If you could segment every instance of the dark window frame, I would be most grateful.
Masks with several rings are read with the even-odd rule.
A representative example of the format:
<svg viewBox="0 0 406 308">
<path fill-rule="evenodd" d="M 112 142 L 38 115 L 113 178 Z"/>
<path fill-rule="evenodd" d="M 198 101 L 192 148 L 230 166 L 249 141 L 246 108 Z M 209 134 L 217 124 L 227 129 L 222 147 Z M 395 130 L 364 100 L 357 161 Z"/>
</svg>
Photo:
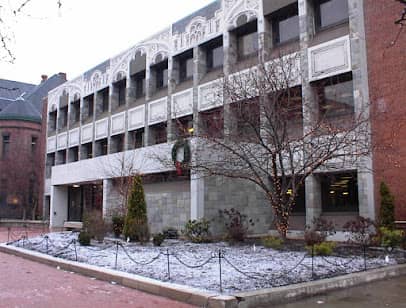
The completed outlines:
<svg viewBox="0 0 406 308">
<path fill-rule="evenodd" d="M 315 22 L 316 32 L 319 32 L 342 24 L 348 23 L 349 19 L 349 10 L 347 1 L 341 0 L 316 0 L 314 5 L 315 9 Z M 343 18 L 334 22 L 329 23 L 325 25 L 322 25 L 321 6 L 326 3 L 332 1 L 339 1 L 343 3 L 347 3 L 347 11 L 346 18 Z"/>
<path fill-rule="evenodd" d="M 259 42 L 258 31 L 257 20 L 254 20 L 236 29 L 235 32 L 237 40 L 237 58 L 238 60 L 242 60 L 253 57 L 253 56 L 257 56 L 259 51 Z M 253 45 L 249 48 L 253 47 L 251 52 L 245 52 L 244 39 L 252 35 L 253 35 L 257 38 L 253 40 Z"/>
<path fill-rule="evenodd" d="M 298 12 L 298 3 L 293 3 L 271 14 L 272 29 L 273 39 L 273 44 L 277 46 L 280 45 L 286 44 L 291 42 L 298 41 L 300 37 L 299 21 Z M 281 41 L 281 28 L 280 26 L 281 22 L 285 21 L 292 18 L 297 17 L 297 35 L 291 37 L 291 38 Z"/>
<path fill-rule="evenodd" d="M 205 51 L 206 57 L 206 69 L 208 72 L 222 68 L 224 65 L 224 53 L 223 38 L 219 37 L 205 44 L 203 47 Z M 214 63 L 219 61 L 215 61 L 215 50 L 221 50 L 221 55 L 223 55 L 219 58 L 221 59 L 220 64 L 214 65 L 216 64 Z"/>
<path fill-rule="evenodd" d="M 2 136 L 2 158 L 4 159 L 8 158 L 8 155 L 10 152 L 11 134 L 9 133 L 3 133 Z"/>
<path fill-rule="evenodd" d="M 133 75 L 133 77 L 135 84 L 135 98 L 138 99 L 139 99 L 146 96 L 146 71 L 144 70 Z"/>
<path fill-rule="evenodd" d="M 158 91 L 159 90 L 167 88 L 168 84 L 168 61 L 167 59 L 159 63 L 154 65 L 153 69 L 155 73 L 155 87 Z"/>
<path fill-rule="evenodd" d="M 179 66 L 179 83 L 186 82 L 184 81 L 190 80 L 193 78 L 194 68 L 194 64 L 193 49 L 187 51 L 181 55 L 178 56 L 177 59 Z"/>
</svg>

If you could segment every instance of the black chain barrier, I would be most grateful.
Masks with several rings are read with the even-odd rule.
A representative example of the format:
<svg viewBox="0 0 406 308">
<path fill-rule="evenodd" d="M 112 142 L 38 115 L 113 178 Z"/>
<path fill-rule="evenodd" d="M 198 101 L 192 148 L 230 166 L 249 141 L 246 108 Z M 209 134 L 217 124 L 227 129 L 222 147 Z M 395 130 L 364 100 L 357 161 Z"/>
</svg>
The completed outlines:
<svg viewBox="0 0 406 308">
<path fill-rule="evenodd" d="M 240 268 L 232 261 L 227 257 L 225 251 L 220 249 L 202 261 L 196 258 L 200 262 L 194 265 L 184 261 L 177 253 L 170 252 L 169 247 L 164 251 L 159 251 L 157 255 L 148 260 L 144 261 L 136 260 L 121 242 L 117 241 L 112 244 L 102 247 L 86 247 L 91 251 L 95 252 L 110 251 L 114 251 L 115 255 L 114 264 L 114 269 L 118 269 L 120 247 L 123 251 L 125 256 L 133 263 L 139 266 L 144 266 L 152 264 L 158 260 L 162 256 L 166 258 L 167 275 L 168 279 L 171 279 L 170 257 L 171 257 L 183 266 L 189 269 L 200 269 L 217 259 L 218 264 L 219 292 L 223 292 L 223 270 L 224 265 L 228 265 L 235 271 L 247 278 L 261 282 L 271 286 L 279 286 L 284 284 L 275 284 L 275 281 L 284 277 L 288 279 L 290 274 L 300 266 L 303 266 L 311 270 L 312 280 L 316 277 L 320 279 L 322 276 L 316 276 L 315 265 L 321 261 L 325 262 L 329 265 L 343 269 L 349 265 L 362 257 L 364 262 L 362 271 L 368 269 L 367 259 L 368 247 L 361 246 L 362 252 L 361 256 L 354 256 L 344 262 L 340 263 L 334 262 L 323 256 L 316 256 L 313 248 L 309 254 L 304 253 L 298 262 L 293 266 L 287 270 L 279 273 L 259 274 L 246 272 Z M 70 240 L 66 245 L 59 247 L 48 235 L 42 236 L 42 239 L 38 241 L 28 239 L 28 235 L 24 234 L 18 239 L 11 242 L 7 241 L 7 245 L 15 245 L 19 248 L 21 244 L 23 248 L 30 246 L 29 248 L 43 253 L 50 254 L 56 257 L 65 256 L 68 258 L 70 253 L 75 254 L 71 257 L 76 261 L 79 260 L 78 256 L 77 239 Z M 395 259 L 397 263 L 406 262 L 406 250 L 393 251 L 381 250 L 374 254 L 379 254 L 386 259 L 388 255 Z M 311 266 L 304 263 L 307 258 L 311 258 Z M 369 267 L 382 266 L 381 264 L 377 264 L 372 262 Z M 330 273 L 323 276 L 328 277 L 335 276 Z M 344 257 L 334 256 L 340 258 L 346 258 Z"/>
</svg>

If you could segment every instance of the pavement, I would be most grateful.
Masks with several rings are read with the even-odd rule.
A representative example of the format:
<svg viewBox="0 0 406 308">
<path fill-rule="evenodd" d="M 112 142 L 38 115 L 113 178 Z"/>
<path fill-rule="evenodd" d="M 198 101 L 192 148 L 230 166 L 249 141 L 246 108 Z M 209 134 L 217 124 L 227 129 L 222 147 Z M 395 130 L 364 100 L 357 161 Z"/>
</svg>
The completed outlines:
<svg viewBox="0 0 406 308">
<path fill-rule="evenodd" d="M 347 308 L 357 308 L 361 307 L 374 308 L 382 308 L 386 307 L 399 308 L 406 308 L 406 276 L 400 276 L 392 279 L 384 280 L 342 290 L 330 292 L 288 304 L 274 306 L 277 308 Z"/>
<path fill-rule="evenodd" d="M 8 254 L 0 253 L 0 307 L 30 307 L 39 308 L 56 307 L 60 308 L 69 307 L 79 308 L 84 307 L 110 308 L 118 307 L 122 308 L 129 307 L 143 308 L 145 307 L 152 308 L 156 307 L 175 308 L 183 308 L 194 307 L 189 305 L 114 284 L 94 279 L 70 272 L 62 271 L 57 268 L 34 262 Z M 9 236 L 7 228 L 2 228 L 0 231 L 0 242 L 6 242 Z M 31 230 L 28 235 L 29 237 L 41 233 L 41 230 Z M 24 230 L 19 230 L 13 229 L 14 235 L 22 234 Z"/>
</svg>

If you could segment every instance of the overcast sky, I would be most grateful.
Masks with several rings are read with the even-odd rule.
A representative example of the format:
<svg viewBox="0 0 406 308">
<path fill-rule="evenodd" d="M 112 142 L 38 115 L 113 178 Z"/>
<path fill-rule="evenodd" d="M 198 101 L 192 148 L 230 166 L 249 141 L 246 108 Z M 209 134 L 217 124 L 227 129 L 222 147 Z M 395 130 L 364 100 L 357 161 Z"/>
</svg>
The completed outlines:
<svg viewBox="0 0 406 308">
<path fill-rule="evenodd" d="M 62 8 L 58 9 L 56 4 L 57 0 L 32 0 L 31 4 L 26 8 L 26 14 L 11 24 L 15 38 L 14 52 L 16 59 L 15 64 L 0 63 L 0 78 L 39 84 L 41 74 L 51 75 L 60 72 L 66 72 L 68 79 L 72 79 L 107 59 L 127 49 L 138 42 L 158 32 L 171 24 L 214 1 L 212 0 L 117 0 L 113 1 L 105 0 L 62 0 Z"/>
</svg>

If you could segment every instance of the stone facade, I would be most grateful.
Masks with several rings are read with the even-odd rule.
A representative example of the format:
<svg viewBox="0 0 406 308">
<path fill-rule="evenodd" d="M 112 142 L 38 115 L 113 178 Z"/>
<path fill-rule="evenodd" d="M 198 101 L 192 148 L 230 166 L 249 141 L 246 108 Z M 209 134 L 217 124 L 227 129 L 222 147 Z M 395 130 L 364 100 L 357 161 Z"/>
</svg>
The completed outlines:
<svg viewBox="0 0 406 308">
<path fill-rule="evenodd" d="M 57 157 L 50 181 L 54 189 L 46 189 L 51 195 L 51 207 L 65 208 L 66 199 L 60 186 L 68 186 L 103 180 L 103 213 L 107 213 L 118 200 L 109 183 L 114 176 L 104 173 L 103 169 L 119 151 L 135 156 L 134 168 L 144 175 L 174 172 L 173 164 L 169 166 L 153 159 L 157 152 L 170 157 L 173 144 L 178 137 L 177 121 L 188 121 L 189 128 L 197 133 L 203 129 L 201 121 L 206 112 L 219 108 L 224 114 L 224 133 L 232 130 L 230 98 L 217 88 L 222 78 L 251 67 L 259 60 L 264 62 L 271 61 L 279 54 L 295 55 L 298 74 L 295 85 L 301 88 L 303 104 L 303 129 L 305 133 L 317 119 L 320 109 L 313 84 L 350 75 L 354 116 L 369 116 L 370 84 L 375 96 L 381 90 L 371 79 L 382 70 L 370 65 L 380 59 L 373 44 L 375 32 L 370 20 L 380 2 L 357 0 L 330 1 L 336 5 L 345 4 L 344 18 L 323 28 L 319 25 L 317 5 L 325 2 L 306 0 L 261 1 L 257 0 L 219 0 L 181 20 L 159 33 L 141 42 L 49 93 L 48 113 L 60 117 L 65 104 L 61 97 L 67 97 L 69 117 L 76 117 L 77 110 L 72 107 L 79 101 L 80 118 L 77 122 L 69 121 L 67 126 L 53 128 L 48 122 L 47 157 Z M 271 210 L 262 192 L 249 183 L 231 179 L 203 178 L 192 172 L 190 179 L 184 181 L 162 182 L 145 185 L 149 219 L 153 233 L 168 227 L 182 228 L 187 219 L 206 218 L 213 221 L 215 234 L 221 231 L 221 224 L 215 221 L 219 209 L 235 208 L 254 220 L 253 233 L 263 233 L 273 227 Z M 372 154 L 358 164 L 337 169 L 322 170 L 306 179 L 305 194 L 306 207 L 303 213 L 292 215 L 292 227 L 301 230 L 316 217 L 323 215 L 341 221 L 359 215 L 376 218 L 373 188 L 377 181 L 371 171 L 374 167 Z M 356 175 L 357 205 L 356 210 L 324 214 L 321 173 L 350 172 Z M 275 40 L 276 25 L 275 20 L 282 15 L 280 8 L 297 15 L 298 37 L 280 44 Z M 254 54 L 239 55 L 242 42 L 241 36 L 257 32 L 255 45 L 260 47 Z M 209 68 L 210 58 L 207 51 L 214 47 L 222 46 L 222 65 Z M 183 80 L 179 75 L 187 69 L 192 72 Z M 193 146 L 196 139 L 191 136 L 192 158 L 197 149 Z M 396 46 L 389 53 L 401 52 L 401 46 Z M 108 106 L 103 109 L 103 97 L 108 98 Z M 51 224 L 60 224 L 61 220 L 51 218 Z M 400 70 L 395 75 L 398 80 L 402 80 Z M 89 104 L 89 98 L 93 96 L 93 104 Z M 365 34 L 373 39 L 364 40 Z M 382 101 L 387 102 L 389 93 Z M 388 14 L 382 21 L 389 19 Z"/>
</svg>

